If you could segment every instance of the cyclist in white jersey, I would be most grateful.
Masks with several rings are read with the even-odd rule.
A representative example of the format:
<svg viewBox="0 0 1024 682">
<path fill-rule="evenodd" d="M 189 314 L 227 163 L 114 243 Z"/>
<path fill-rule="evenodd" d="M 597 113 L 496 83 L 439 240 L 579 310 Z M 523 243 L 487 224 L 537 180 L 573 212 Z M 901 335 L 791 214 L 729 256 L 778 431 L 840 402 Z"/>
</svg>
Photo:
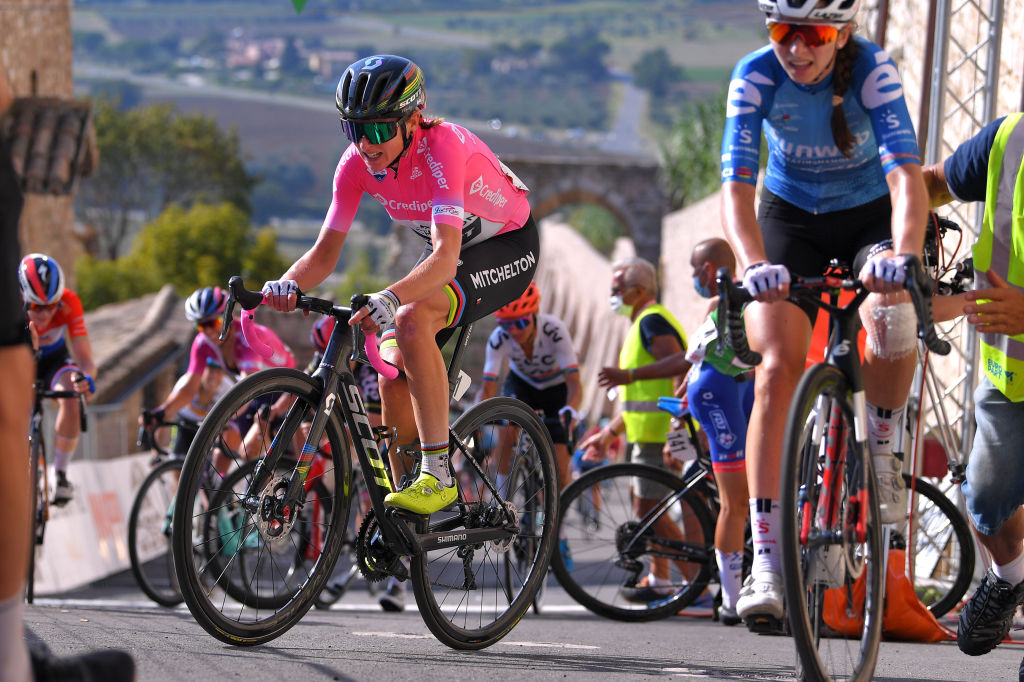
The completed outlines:
<svg viewBox="0 0 1024 682">
<path fill-rule="evenodd" d="M 483 400 L 496 395 L 499 376 L 507 361 L 509 370 L 501 394 L 518 398 L 542 413 L 555 446 L 561 487 L 570 483 L 569 465 L 571 457 L 567 447 L 568 436 L 562 423 L 563 415 L 568 413 L 575 422 L 582 398 L 582 393 L 577 356 L 564 323 L 553 315 L 538 312 L 540 297 L 536 284 L 532 282 L 519 298 L 496 311 L 498 325 L 489 337 L 479 399 Z M 508 472 L 499 472 L 499 477 Z"/>
</svg>

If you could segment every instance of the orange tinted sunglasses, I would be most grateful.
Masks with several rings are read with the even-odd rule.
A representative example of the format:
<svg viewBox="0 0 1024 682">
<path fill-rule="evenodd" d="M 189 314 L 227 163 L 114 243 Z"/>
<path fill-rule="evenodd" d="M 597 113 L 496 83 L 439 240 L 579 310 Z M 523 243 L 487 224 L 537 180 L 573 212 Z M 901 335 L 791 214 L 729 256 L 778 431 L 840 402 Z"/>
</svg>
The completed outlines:
<svg viewBox="0 0 1024 682">
<path fill-rule="evenodd" d="M 222 321 L 220 317 L 210 319 L 201 321 L 197 323 L 197 329 L 201 330 L 212 327 L 214 328 L 222 326 Z"/>
<path fill-rule="evenodd" d="M 794 24 L 782 22 L 767 22 L 766 25 L 770 39 L 774 42 L 784 45 L 789 43 L 798 35 L 807 46 L 813 48 L 828 44 L 837 39 L 840 28 L 836 26 L 827 24 Z"/>
<path fill-rule="evenodd" d="M 46 304 L 26 303 L 26 310 L 39 311 L 52 311 L 59 307 L 60 302 L 50 304 Z"/>
</svg>

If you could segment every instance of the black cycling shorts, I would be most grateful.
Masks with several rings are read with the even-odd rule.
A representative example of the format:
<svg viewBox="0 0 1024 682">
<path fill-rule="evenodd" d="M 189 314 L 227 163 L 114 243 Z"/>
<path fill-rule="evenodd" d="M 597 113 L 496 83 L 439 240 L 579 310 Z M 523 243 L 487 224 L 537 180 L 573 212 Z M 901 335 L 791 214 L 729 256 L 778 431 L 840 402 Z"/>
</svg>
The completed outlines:
<svg viewBox="0 0 1024 682">
<path fill-rule="evenodd" d="M 36 377 L 40 385 L 54 391 L 54 383 L 58 379 L 58 375 L 62 376 L 69 372 L 81 372 L 80 368 L 71 357 L 65 345 L 47 355 L 40 357 L 37 363 Z"/>
<path fill-rule="evenodd" d="M 525 403 L 534 410 L 543 412 L 544 423 L 548 430 L 554 443 L 559 444 L 568 444 L 567 434 L 558 413 L 567 403 L 568 388 L 566 382 L 546 389 L 537 389 L 526 382 L 513 372 L 508 372 L 502 391 L 502 396 L 517 398 Z"/>
<path fill-rule="evenodd" d="M 0 140 L 0 347 L 17 345 L 27 342 L 27 321 L 23 306 L 17 272 L 20 261 L 20 249 L 18 237 L 18 229 L 23 201 L 19 180 L 11 163 L 8 147 Z"/>
<path fill-rule="evenodd" d="M 855 277 L 874 246 L 891 238 L 891 201 L 888 194 L 854 208 L 819 214 L 810 213 L 793 205 L 764 188 L 758 210 L 758 219 L 763 235 L 767 258 L 771 263 L 785 265 L 793 276 L 815 277 L 823 274 L 833 258 L 853 268 Z M 812 302 L 799 304 L 814 325 L 818 309 Z"/>
<path fill-rule="evenodd" d="M 451 336 L 455 327 L 479 320 L 519 297 L 533 279 L 539 256 L 539 235 L 537 226 L 531 214 L 525 225 L 517 230 L 497 235 L 463 250 L 460 254 L 459 263 L 455 277 L 445 288 L 452 301 L 451 314 L 448 325 L 437 336 L 438 345 L 443 346 Z M 432 246 L 429 242 L 416 265 L 426 259 L 432 252 Z"/>
</svg>

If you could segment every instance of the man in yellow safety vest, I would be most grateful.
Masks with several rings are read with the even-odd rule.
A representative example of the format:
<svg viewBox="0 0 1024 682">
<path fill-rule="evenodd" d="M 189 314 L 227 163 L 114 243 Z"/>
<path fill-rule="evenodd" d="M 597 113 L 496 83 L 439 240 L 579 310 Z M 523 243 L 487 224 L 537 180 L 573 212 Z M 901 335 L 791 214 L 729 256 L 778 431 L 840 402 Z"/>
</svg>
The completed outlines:
<svg viewBox="0 0 1024 682">
<path fill-rule="evenodd" d="M 959 649 L 970 655 L 986 654 L 1007 637 L 1016 608 L 1024 599 L 1024 465 L 1024 218 L 1024 123 L 1019 112 L 993 122 L 963 144 L 945 161 L 923 169 L 934 207 L 955 200 L 985 202 L 982 232 L 973 248 L 975 290 L 967 293 L 963 312 L 981 335 L 981 365 L 984 374 L 975 392 L 977 431 L 962 488 L 970 517 L 981 543 L 992 553 L 993 565 L 960 615 L 958 638 Z"/>
</svg>

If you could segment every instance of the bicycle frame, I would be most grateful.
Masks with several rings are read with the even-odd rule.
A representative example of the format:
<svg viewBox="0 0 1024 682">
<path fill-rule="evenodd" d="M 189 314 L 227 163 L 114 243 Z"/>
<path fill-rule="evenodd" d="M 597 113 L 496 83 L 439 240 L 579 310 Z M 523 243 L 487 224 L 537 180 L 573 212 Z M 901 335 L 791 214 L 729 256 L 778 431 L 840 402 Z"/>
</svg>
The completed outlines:
<svg viewBox="0 0 1024 682">
<path fill-rule="evenodd" d="M 319 366 L 311 376 L 323 385 L 323 398 L 315 413 L 298 460 L 283 498 L 268 498 L 263 504 L 274 504 L 274 509 L 261 509 L 257 492 L 264 489 L 309 407 L 292 404 L 271 444 L 267 456 L 260 460 L 242 505 L 251 514 L 293 519 L 303 503 L 305 483 L 329 419 L 335 418 L 348 427 L 357 459 L 383 540 L 399 556 L 420 554 L 426 548 L 437 549 L 462 546 L 468 539 L 482 543 L 507 537 L 511 530 L 501 528 L 462 529 L 456 537 L 447 531 L 443 521 L 424 533 L 422 518 L 384 505 L 384 497 L 394 491 L 383 461 L 383 454 L 368 419 L 359 388 L 343 357 L 364 361 L 353 352 L 360 344 L 361 333 L 357 327 L 348 327 L 349 308 L 334 307 L 330 313 L 338 320 Z M 450 387 L 456 387 L 461 359 L 467 346 L 472 324 L 461 328 L 449 369 Z M 453 444 L 465 452 L 469 449 L 449 430 Z M 495 493 L 492 482 L 486 479 L 473 458 L 466 456 Z M 451 523 L 453 529 L 462 523 L 457 517 Z M 415 522 L 417 530 L 411 530 L 407 521 Z M 336 461 L 335 466 L 350 466 Z M 351 337 L 345 332 L 351 328 Z"/>
</svg>

